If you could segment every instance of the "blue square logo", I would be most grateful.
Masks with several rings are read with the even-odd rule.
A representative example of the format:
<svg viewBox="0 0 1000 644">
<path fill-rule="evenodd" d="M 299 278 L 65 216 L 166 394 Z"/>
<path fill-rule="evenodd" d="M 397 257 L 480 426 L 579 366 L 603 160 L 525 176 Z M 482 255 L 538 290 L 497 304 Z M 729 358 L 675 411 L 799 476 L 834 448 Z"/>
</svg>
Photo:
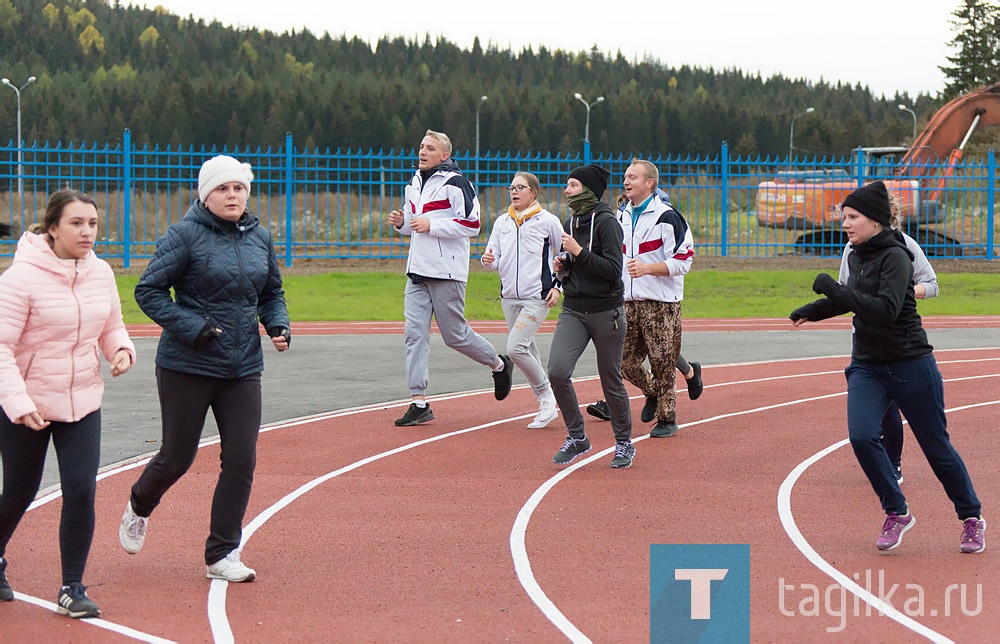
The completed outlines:
<svg viewBox="0 0 1000 644">
<path fill-rule="evenodd" d="M 680 644 L 717 642 L 718 643 L 750 642 L 750 544 L 651 544 L 650 549 L 650 642 Z"/>
</svg>

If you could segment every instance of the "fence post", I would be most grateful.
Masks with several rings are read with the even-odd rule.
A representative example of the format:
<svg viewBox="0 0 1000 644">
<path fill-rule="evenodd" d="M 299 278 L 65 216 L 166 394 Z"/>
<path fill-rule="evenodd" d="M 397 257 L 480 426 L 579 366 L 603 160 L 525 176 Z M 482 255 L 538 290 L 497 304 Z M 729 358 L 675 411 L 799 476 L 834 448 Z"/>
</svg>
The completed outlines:
<svg viewBox="0 0 1000 644">
<path fill-rule="evenodd" d="M 583 164 L 587 165 L 591 163 L 591 148 L 589 139 L 584 141 L 583 156 Z"/>
<path fill-rule="evenodd" d="M 130 268 L 131 252 L 131 220 L 132 202 L 131 197 L 132 183 L 131 132 L 127 127 L 124 131 L 123 144 L 123 180 L 122 184 L 123 194 L 123 230 L 119 232 L 123 243 L 123 265 L 125 269 Z"/>
<path fill-rule="evenodd" d="M 294 175 L 293 154 L 293 137 L 291 132 L 286 132 L 285 149 L 285 184 L 284 188 L 285 196 L 285 267 L 292 267 L 292 242 L 293 230 L 292 219 L 294 210 L 293 173 Z"/>
<path fill-rule="evenodd" d="M 995 198 L 996 162 L 994 150 L 990 149 L 988 152 L 988 169 L 987 212 L 987 221 L 986 256 L 989 261 L 995 259 L 994 245 L 995 241 Z"/>
<path fill-rule="evenodd" d="M 727 142 L 723 140 L 722 144 L 720 157 L 721 163 L 721 193 L 720 197 L 721 239 L 721 244 L 720 253 L 722 257 L 728 257 L 728 235 L 729 231 L 728 212 L 729 169 L 728 148 Z"/>
</svg>

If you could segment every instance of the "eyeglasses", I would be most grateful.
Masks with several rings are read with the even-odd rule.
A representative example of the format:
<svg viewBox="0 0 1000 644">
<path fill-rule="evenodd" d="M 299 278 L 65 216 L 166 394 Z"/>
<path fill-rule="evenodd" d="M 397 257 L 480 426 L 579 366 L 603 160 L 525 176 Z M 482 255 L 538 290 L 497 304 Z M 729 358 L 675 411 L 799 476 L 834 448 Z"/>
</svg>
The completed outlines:
<svg viewBox="0 0 1000 644">
<path fill-rule="evenodd" d="M 530 188 L 526 185 L 516 185 L 508 187 L 508 193 L 519 193 Z"/>
</svg>

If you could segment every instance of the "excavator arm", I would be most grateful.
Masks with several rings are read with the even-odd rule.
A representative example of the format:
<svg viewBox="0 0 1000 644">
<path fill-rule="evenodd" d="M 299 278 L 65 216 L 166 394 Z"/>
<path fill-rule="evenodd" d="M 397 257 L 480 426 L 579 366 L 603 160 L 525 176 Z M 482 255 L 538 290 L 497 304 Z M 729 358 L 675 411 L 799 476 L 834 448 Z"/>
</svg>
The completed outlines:
<svg viewBox="0 0 1000 644">
<path fill-rule="evenodd" d="M 975 128 L 1000 124 L 1000 82 L 955 98 L 936 112 L 901 161 L 898 174 L 907 178 L 918 179 L 934 172 L 941 159 L 949 159 L 948 167 L 953 170 L 955 163 L 962 158 L 962 150 Z M 935 190 L 935 197 L 940 190 Z"/>
</svg>

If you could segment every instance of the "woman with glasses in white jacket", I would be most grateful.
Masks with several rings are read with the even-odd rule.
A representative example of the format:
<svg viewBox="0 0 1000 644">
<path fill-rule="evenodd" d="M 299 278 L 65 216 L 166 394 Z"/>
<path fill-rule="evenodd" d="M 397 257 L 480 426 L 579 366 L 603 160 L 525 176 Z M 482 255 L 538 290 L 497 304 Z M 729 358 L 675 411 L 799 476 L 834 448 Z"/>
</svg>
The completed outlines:
<svg viewBox="0 0 1000 644">
<path fill-rule="evenodd" d="M 534 337 L 551 308 L 559 301 L 560 291 L 553 287 L 552 260 L 561 249 L 562 224 L 557 216 L 542 208 L 538 202 L 540 183 L 534 174 L 521 171 L 515 174 L 508 189 L 511 201 L 508 211 L 496 220 L 481 262 L 485 267 L 498 271 L 501 284 L 502 307 L 508 328 L 507 353 L 529 382 L 539 405 L 539 412 L 527 427 L 543 428 L 558 416 L 557 406 Z"/>
</svg>

